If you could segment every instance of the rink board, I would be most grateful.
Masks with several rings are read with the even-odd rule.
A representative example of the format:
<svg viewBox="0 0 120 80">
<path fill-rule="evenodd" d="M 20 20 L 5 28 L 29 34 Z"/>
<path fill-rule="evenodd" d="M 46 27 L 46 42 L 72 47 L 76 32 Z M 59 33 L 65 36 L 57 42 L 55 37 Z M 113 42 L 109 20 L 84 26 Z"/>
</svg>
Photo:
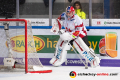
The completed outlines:
<svg viewBox="0 0 120 80">
<path fill-rule="evenodd" d="M 88 31 L 88 40 L 90 44 L 90 47 L 94 49 L 96 54 L 100 57 L 101 61 L 100 65 L 103 66 L 110 66 L 119 67 L 120 65 L 120 52 L 119 48 L 120 46 L 119 42 L 120 38 L 120 29 L 90 29 L 90 31 Z M 59 35 L 56 35 L 50 32 L 50 27 L 48 26 L 45 28 L 41 26 L 42 27 L 38 26 L 33 26 L 33 36 L 37 37 L 38 38 L 34 39 L 35 44 L 38 55 L 42 63 L 42 64 L 46 65 L 50 65 L 49 62 L 49 60 L 53 57 L 54 53 L 55 47 L 59 38 Z M 99 44 L 100 40 L 104 38 L 106 33 L 108 32 L 116 32 L 117 34 L 117 41 L 116 41 L 117 43 L 116 48 L 117 52 L 117 56 L 113 58 L 110 56 L 101 56 L 99 50 Z M 72 50 L 68 51 L 67 58 L 66 64 L 65 62 L 63 65 L 68 66 L 81 66 L 79 65 L 83 66 L 83 65 L 76 54 L 75 54 L 73 50 L 71 49 Z M 3 64 L 3 62 L 1 59 L 0 64 Z M 25 54 L 20 53 L 21 56 Z M 16 43 L 14 43 L 17 45 L 20 45 Z M 19 50 L 18 52 L 20 52 Z"/>
</svg>

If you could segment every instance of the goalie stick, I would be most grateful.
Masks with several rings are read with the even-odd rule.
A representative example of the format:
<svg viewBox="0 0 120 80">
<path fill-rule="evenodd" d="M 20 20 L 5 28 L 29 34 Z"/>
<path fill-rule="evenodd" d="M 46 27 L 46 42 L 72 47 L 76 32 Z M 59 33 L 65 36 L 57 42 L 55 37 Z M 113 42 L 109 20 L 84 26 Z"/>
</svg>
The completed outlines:
<svg viewBox="0 0 120 80">
<path fill-rule="evenodd" d="M 69 42 L 68 45 L 72 48 L 75 53 L 75 55 L 76 53 L 82 63 L 85 65 L 85 69 L 88 69 L 88 63 L 86 59 L 85 61 L 87 62 L 85 63 L 80 56 L 80 54 L 78 55 L 76 51 L 71 45 Z"/>
</svg>

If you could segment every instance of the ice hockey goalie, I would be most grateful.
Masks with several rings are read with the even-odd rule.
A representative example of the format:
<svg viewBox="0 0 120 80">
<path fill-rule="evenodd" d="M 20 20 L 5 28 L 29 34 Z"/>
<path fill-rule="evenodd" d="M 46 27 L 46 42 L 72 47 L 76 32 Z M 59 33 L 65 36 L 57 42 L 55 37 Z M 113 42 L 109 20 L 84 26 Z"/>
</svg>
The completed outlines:
<svg viewBox="0 0 120 80">
<path fill-rule="evenodd" d="M 81 18 L 75 14 L 75 11 L 73 7 L 72 6 L 68 6 L 66 9 L 66 12 L 64 12 L 56 19 L 52 28 L 51 31 L 52 32 L 56 34 L 58 34 L 59 32 L 60 37 L 57 43 L 54 55 L 52 59 L 50 60 L 50 64 L 52 64 L 54 66 L 59 66 L 65 62 L 67 54 L 67 51 L 70 50 L 70 46 L 69 43 L 74 46 L 79 53 L 85 60 L 91 64 L 91 67 L 95 67 L 99 66 L 100 61 L 99 57 L 97 57 L 92 48 L 89 48 L 90 45 L 89 45 L 87 37 L 87 32 L 86 28 L 83 23 Z M 66 31 L 61 30 L 61 26 L 64 26 L 65 30 Z"/>
</svg>

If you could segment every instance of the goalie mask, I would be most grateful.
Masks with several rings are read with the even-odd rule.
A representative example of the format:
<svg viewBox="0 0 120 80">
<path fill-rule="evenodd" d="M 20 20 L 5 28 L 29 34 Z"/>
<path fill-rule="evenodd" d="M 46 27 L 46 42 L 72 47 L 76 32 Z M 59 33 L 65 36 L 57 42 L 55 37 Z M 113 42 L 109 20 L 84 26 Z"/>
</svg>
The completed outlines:
<svg viewBox="0 0 120 80">
<path fill-rule="evenodd" d="M 75 9 L 71 6 L 68 6 L 66 9 L 66 13 L 68 20 L 72 18 L 73 17 L 75 13 Z"/>
</svg>

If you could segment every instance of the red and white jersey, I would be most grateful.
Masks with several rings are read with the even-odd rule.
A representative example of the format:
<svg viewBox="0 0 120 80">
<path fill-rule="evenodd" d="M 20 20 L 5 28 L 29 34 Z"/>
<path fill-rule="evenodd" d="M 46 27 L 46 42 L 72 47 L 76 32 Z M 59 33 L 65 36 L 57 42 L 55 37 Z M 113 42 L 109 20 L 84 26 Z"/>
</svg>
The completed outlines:
<svg viewBox="0 0 120 80">
<path fill-rule="evenodd" d="M 62 21 L 63 22 L 62 26 L 64 26 L 66 32 L 69 32 L 71 35 L 71 33 L 75 35 L 73 36 L 78 36 L 82 38 L 87 35 L 87 31 L 86 28 L 83 23 L 82 20 L 77 14 L 73 15 L 73 17 L 68 20 L 67 15 L 66 17 L 66 13 L 62 13 L 58 19 Z"/>
</svg>

